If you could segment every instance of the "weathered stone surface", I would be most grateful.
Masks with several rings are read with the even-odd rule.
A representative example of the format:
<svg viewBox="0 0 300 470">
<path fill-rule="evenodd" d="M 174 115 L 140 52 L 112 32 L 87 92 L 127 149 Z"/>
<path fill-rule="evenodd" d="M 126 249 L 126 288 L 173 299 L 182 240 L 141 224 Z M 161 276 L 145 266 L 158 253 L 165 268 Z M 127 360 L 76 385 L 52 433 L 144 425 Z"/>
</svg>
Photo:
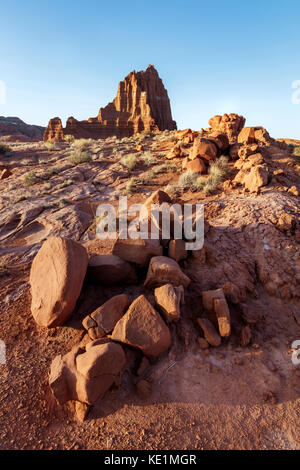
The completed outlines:
<svg viewBox="0 0 300 470">
<path fill-rule="evenodd" d="M 168 251 L 168 256 L 173 259 L 177 262 L 179 262 L 187 258 L 186 242 L 184 240 L 180 239 L 174 239 L 176 240 L 172 240 L 169 242 Z"/>
<path fill-rule="evenodd" d="M 222 337 L 226 337 L 230 336 L 231 331 L 230 318 L 230 313 L 226 300 L 222 299 L 214 299 L 214 309 L 216 313 L 218 322 L 219 332 L 221 336 Z"/>
<path fill-rule="evenodd" d="M 200 173 L 202 174 L 207 172 L 207 170 L 206 166 L 204 162 L 201 158 L 197 157 L 192 160 L 188 160 L 183 163 L 183 169 L 185 169 L 194 173 Z"/>
<path fill-rule="evenodd" d="M 34 259 L 31 267 L 30 276 L 31 293 L 32 297 L 31 310 L 33 316 L 35 320 L 40 326 L 53 327 L 64 324 L 70 316 L 74 308 L 81 291 L 82 286 L 86 272 L 88 261 L 87 253 L 84 247 L 75 241 L 58 237 L 50 237 L 43 245 Z"/>
<path fill-rule="evenodd" d="M 212 312 L 214 311 L 214 300 L 217 299 L 221 299 L 225 300 L 225 296 L 222 288 L 214 290 L 206 291 L 202 291 L 202 298 L 203 306 L 207 311 Z"/>
<path fill-rule="evenodd" d="M 88 349 L 77 347 L 63 356 L 59 355 L 54 358 L 51 365 L 49 381 L 50 387 L 55 397 L 61 405 L 71 400 L 75 400 L 90 405 L 103 396 L 108 389 L 114 384 L 119 385 L 121 372 L 125 364 L 125 355 L 121 346 L 112 342 L 101 345 L 92 346 Z M 83 373 L 78 370 L 77 362 L 80 368 Z"/>
<path fill-rule="evenodd" d="M 219 132 L 213 132 L 208 136 L 209 140 L 216 144 L 216 145 L 221 153 L 222 152 L 229 148 L 229 140 L 227 134 Z"/>
<path fill-rule="evenodd" d="M 75 413 L 77 418 L 79 422 L 83 422 L 85 421 L 89 411 L 90 407 L 90 406 L 85 403 L 84 403 L 77 401 L 75 403 Z"/>
<path fill-rule="evenodd" d="M 118 374 L 125 364 L 125 355 L 122 347 L 118 344 L 111 342 L 103 344 L 93 345 L 89 350 L 84 353 L 77 356 L 76 359 L 76 363 L 77 371 L 88 379 L 97 377 L 101 375 L 118 375 Z"/>
<path fill-rule="evenodd" d="M 268 168 L 262 165 L 257 165 L 259 166 L 252 167 L 250 171 L 246 176 L 244 179 L 244 183 L 245 189 L 247 189 L 251 192 L 256 192 L 262 187 L 268 184 Z"/>
<path fill-rule="evenodd" d="M 184 294 L 184 290 L 183 286 L 176 287 L 174 288 L 171 283 L 166 285 L 156 288 L 154 292 L 156 303 L 167 322 L 177 321 L 180 317 L 180 306 L 182 297 Z"/>
<path fill-rule="evenodd" d="M 122 81 L 119 84 L 117 95 L 115 99 L 105 107 L 100 109 L 97 117 L 91 118 L 83 121 L 79 121 L 72 117 L 67 120 L 66 128 L 64 130 L 64 135 L 72 135 L 76 138 L 90 138 L 97 139 L 115 135 L 119 137 L 127 137 L 140 132 L 145 131 L 172 130 L 176 129 L 176 123 L 172 119 L 170 103 L 167 92 L 155 68 L 150 64 L 146 71 L 132 72 Z M 50 128 L 54 125 L 49 123 L 48 129 L 45 133 L 44 140 L 48 139 L 52 140 L 53 133 Z"/>
<path fill-rule="evenodd" d="M 208 319 L 204 318 L 198 318 L 197 321 L 199 325 L 203 331 L 205 338 L 210 345 L 213 346 L 218 347 L 221 343 L 221 338 L 214 326 Z"/>
<path fill-rule="evenodd" d="M 169 283 L 176 287 L 182 285 L 185 287 L 189 286 L 190 280 L 181 270 L 177 262 L 170 258 L 162 256 L 158 256 L 152 258 L 150 262 L 146 279 L 144 284 L 146 287 L 150 287 L 157 286 Z"/>
<path fill-rule="evenodd" d="M 209 124 L 213 129 L 213 130 L 221 132 L 227 134 L 229 141 L 231 145 L 235 143 L 238 135 L 241 130 L 244 126 L 245 122 L 245 117 L 232 113 L 230 114 L 225 114 L 222 116 L 218 115 L 213 117 L 209 120 Z"/>
<path fill-rule="evenodd" d="M 244 127 L 238 135 L 238 140 L 237 138 L 238 143 L 243 144 L 247 144 L 247 145 L 256 143 L 255 142 L 255 128 L 253 127 Z"/>
<path fill-rule="evenodd" d="M 206 160 L 213 160 L 217 157 L 218 153 L 218 148 L 216 144 L 206 138 L 202 137 L 197 137 L 194 141 L 190 157 L 192 160 L 198 158 L 196 157 L 201 157 L 205 159 Z"/>
<path fill-rule="evenodd" d="M 149 302 L 145 296 L 141 295 L 132 303 L 124 316 L 118 322 L 114 329 L 111 337 L 114 341 L 118 341 L 140 349 L 147 357 L 156 357 L 169 348 L 171 341 L 170 331 L 159 314 Z"/>
<path fill-rule="evenodd" d="M 169 195 L 165 192 L 161 190 L 156 190 L 151 194 L 145 202 L 144 205 L 149 211 L 151 209 L 151 205 L 159 205 L 159 206 L 164 203 L 171 204 L 172 204 L 172 201 Z"/>
<path fill-rule="evenodd" d="M 82 323 L 84 327 L 88 331 L 89 335 L 92 339 L 100 338 L 111 332 L 114 328 L 116 324 L 124 314 L 131 302 L 127 295 L 123 294 L 112 297 L 106 302 L 101 306 L 85 318 Z"/>
<path fill-rule="evenodd" d="M 89 279 L 93 282 L 102 284 L 106 285 L 110 285 L 122 282 L 130 283 L 134 283 L 136 280 L 136 274 L 135 270 L 132 265 L 115 255 L 110 254 L 106 255 L 101 255 L 95 254 L 90 257 L 88 264 L 88 268 L 87 273 Z"/>
<path fill-rule="evenodd" d="M 143 240 L 145 239 L 138 239 L 134 240 L 129 238 L 125 239 L 118 238 L 115 243 L 113 249 L 113 254 L 117 256 L 126 261 L 134 263 L 140 266 L 148 266 L 150 259 L 154 256 L 158 256 L 162 254 L 163 250 L 162 246 L 160 244 L 159 240 L 151 239 Z"/>
<path fill-rule="evenodd" d="M 61 119 L 57 117 L 51 119 L 50 120 L 44 134 L 43 138 L 45 142 L 48 141 L 59 142 L 64 140 L 64 132 L 62 124 Z"/>
</svg>

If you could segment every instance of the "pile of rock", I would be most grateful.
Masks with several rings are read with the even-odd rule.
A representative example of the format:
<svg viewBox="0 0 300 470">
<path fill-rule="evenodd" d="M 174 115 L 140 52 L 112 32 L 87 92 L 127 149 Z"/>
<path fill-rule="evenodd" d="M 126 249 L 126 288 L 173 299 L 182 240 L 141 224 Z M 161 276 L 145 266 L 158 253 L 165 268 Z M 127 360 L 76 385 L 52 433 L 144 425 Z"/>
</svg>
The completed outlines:
<svg viewBox="0 0 300 470">
<path fill-rule="evenodd" d="M 85 248 L 74 240 L 52 237 L 45 242 L 33 260 L 30 275 L 30 280 L 32 299 L 31 310 L 36 322 L 41 326 L 50 328 L 62 325 L 70 318 L 82 289 L 84 279 L 104 285 L 128 282 L 137 283 L 137 268 L 148 268 L 144 283 L 146 291 L 153 290 L 149 297 L 143 294 L 134 299 L 129 298 L 127 294 L 115 295 L 83 319 L 82 324 L 87 333 L 86 340 L 63 356 L 59 355 L 52 361 L 49 383 L 55 397 L 60 404 L 73 400 L 89 406 L 101 397 L 113 385 L 118 385 L 126 360 L 124 349 L 129 346 L 140 351 L 144 358 L 155 358 L 167 351 L 171 344 L 171 336 L 169 324 L 180 319 L 180 310 L 184 300 L 184 289 L 189 286 L 190 281 L 177 262 L 186 257 L 187 253 L 182 240 L 169 240 L 170 247 L 164 246 L 171 256 L 163 256 L 163 247 L 159 240 L 125 239 L 117 239 L 113 248 L 113 254 L 107 255 L 92 254 L 89 259 Z M 158 190 L 146 201 L 145 206 L 156 201 L 170 201 L 168 195 Z M 151 384 L 143 384 L 142 389 Z M 82 407 L 77 408 L 82 411 Z"/>
</svg>

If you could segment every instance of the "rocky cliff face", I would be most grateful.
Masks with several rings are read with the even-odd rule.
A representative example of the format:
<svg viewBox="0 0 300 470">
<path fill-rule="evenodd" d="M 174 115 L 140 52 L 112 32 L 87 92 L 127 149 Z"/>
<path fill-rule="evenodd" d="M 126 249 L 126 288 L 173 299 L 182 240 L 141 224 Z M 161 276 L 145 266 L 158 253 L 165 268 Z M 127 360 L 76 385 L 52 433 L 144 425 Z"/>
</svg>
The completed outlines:
<svg viewBox="0 0 300 470">
<path fill-rule="evenodd" d="M 172 120 L 171 108 L 167 91 L 155 68 L 150 64 L 146 70 L 147 71 L 131 72 L 124 80 L 119 83 L 117 95 L 115 99 L 105 107 L 100 109 L 97 117 L 82 121 L 77 121 L 74 117 L 70 117 L 67 121 L 64 131 L 64 135 L 72 135 L 78 138 L 103 138 L 114 135 L 118 137 L 126 137 L 145 130 L 171 130 L 176 129 L 176 122 Z M 44 136 L 44 140 L 62 140 L 63 136 L 52 133 L 53 121 L 51 120 Z"/>
<path fill-rule="evenodd" d="M 64 133 L 62 123 L 60 118 L 56 117 L 49 121 L 49 123 L 44 133 L 44 141 L 60 141 L 64 140 Z"/>
<path fill-rule="evenodd" d="M 37 141 L 42 140 L 45 128 L 41 126 L 31 125 L 27 124 L 17 117 L 6 117 L 0 116 L 0 134 L 1 140 L 12 141 L 24 141 L 22 142 L 31 141 Z"/>
</svg>

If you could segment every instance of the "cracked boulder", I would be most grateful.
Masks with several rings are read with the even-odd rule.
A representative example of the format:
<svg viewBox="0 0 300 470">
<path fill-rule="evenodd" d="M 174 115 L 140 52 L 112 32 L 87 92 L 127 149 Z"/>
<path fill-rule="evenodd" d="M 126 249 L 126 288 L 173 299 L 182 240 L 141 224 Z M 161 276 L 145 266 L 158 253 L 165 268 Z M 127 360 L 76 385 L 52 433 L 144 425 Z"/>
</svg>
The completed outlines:
<svg viewBox="0 0 300 470">
<path fill-rule="evenodd" d="M 30 274 L 30 282 L 32 299 L 31 306 L 31 312 L 37 324 L 48 328 L 63 325 L 71 315 L 81 291 L 87 268 L 88 260 L 88 256 L 84 247 L 78 243 L 70 239 L 55 237 L 51 237 L 46 241 L 38 252 L 32 263 Z"/>
<path fill-rule="evenodd" d="M 71 400 L 77 401 L 91 405 L 105 394 L 113 384 L 119 385 L 121 372 L 126 362 L 125 355 L 121 345 L 111 342 L 105 342 L 107 343 L 92 345 L 88 348 L 77 347 L 63 356 L 59 355 L 52 361 L 49 380 L 50 387 L 56 399 L 61 405 Z"/>
<path fill-rule="evenodd" d="M 94 340 L 98 338 L 102 338 L 112 331 L 117 323 L 122 317 L 129 306 L 131 302 L 127 295 L 122 294 L 113 297 L 106 302 L 101 306 L 85 318 L 82 323 L 84 328 L 88 331 L 90 338 Z"/>
<path fill-rule="evenodd" d="M 132 303 L 124 316 L 119 321 L 116 325 L 111 336 L 112 340 L 127 344 L 131 346 L 140 349 L 147 357 L 156 357 L 168 349 L 171 344 L 171 337 L 169 329 L 159 314 L 146 298 L 143 294 Z"/>
</svg>

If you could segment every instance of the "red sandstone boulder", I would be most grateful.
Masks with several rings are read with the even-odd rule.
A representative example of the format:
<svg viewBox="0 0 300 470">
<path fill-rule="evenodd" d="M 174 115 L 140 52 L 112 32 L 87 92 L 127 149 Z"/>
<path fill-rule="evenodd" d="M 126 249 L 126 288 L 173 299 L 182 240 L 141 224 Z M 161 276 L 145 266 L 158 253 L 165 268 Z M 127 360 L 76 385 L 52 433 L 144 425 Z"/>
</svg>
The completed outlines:
<svg viewBox="0 0 300 470">
<path fill-rule="evenodd" d="M 145 296 L 141 295 L 132 303 L 124 316 L 119 320 L 114 329 L 111 337 L 114 341 L 118 341 L 140 349 L 147 357 L 156 357 L 169 348 L 171 341 L 170 331 L 158 313 L 149 302 Z"/>
<path fill-rule="evenodd" d="M 101 306 L 85 318 L 82 323 L 84 328 L 88 331 L 90 338 L 94 340 L 102 337 L 111 332 L 114 328 L 116 324 L 122 317 L 129 306 L 131 302 L 127 295 L 122 294 L 113 297 L 106 302 Z"/>
<path fill-rule="evenodd" d="M 37 254 L 32 263 L 30 274 L 31 295 L 32 295 L 31 311 L 35 320 L 40 326 L 51 327 L 55 327 L 64 324 L 70 316 L 74 308 L 81 291 L 82 286 L 86 272 L 88 261 L 87 253 L 84 247 L 73 240 L 56 237 L 50 237 L 43 245 Z"/>
<path fill-rule="evenodd" d="M 227 134 L 229 141 L 230 146 L 235 143 L 238 135 L 244 126 L 245 122 L 245 117 L 232 113 L 230 114 L 225 114 L 222 116 L 218 116 L 220 115 L 215 116 L 209 120 L 209 124 L 214 131 L 218 131 Z"/>
<path fill-rule="evenodd" d="M 221 153 L 222 152 L 229 148 L 229 140 L 227 134 L 219 132 L 213 132 L 209 135 L 208 139 L 214 143 L 215 143 Z"/>
<path fill-rule="evenodd" d="M 183 169 L 185 169 L 194 173 L 198 173 L 202 174 L 207 172 L 207 169 L 205 164 L 203 160 L 202 159 L 197 157 L 192 160 L 188 160 L 183 163 Z"/>
<path fill-rule="evenodd" d="M 64 356 L 59 355 L 52 361 L 49 380 L 50 387 L 57 401 L 61 404 L 74 400 L 91 405 L 97 400 L 102 397 L 105 393 L 113 384 L 120 385 L 120 375 L 125 364 L 126 360 L 124 352 L 121 346 L 111 342 L 100 345 L 92 345 L 88 350 L 80 347 L 75 348 Z"/>
<path fill-rule="evenodd" d="M 180 267 L 176 261 L 170 258 L 163 256 L 157 256 L 152 258 L 150 262 L 146 279 L 144 283 L 145 287 L 151 287 L 169 283 L 176 287 L 182 285 L 186 288 L 190 283 L 190 279 L 181 271 Z"/>
<path fill-rule="evenodd" d="M 198 158 L 196 157 L 201 157 L 205 159 L 206 160 L 212 160 L 216 158 L 218 154 L 218 148 L 216 144 L 207 139 L 202 137 L 199 137 L 194 140 L 194 142 L 190 156 L 192 160 Z"/>
</svg>

